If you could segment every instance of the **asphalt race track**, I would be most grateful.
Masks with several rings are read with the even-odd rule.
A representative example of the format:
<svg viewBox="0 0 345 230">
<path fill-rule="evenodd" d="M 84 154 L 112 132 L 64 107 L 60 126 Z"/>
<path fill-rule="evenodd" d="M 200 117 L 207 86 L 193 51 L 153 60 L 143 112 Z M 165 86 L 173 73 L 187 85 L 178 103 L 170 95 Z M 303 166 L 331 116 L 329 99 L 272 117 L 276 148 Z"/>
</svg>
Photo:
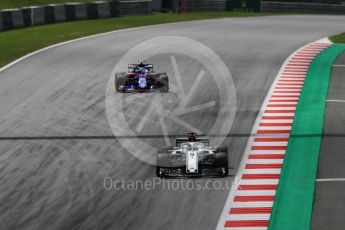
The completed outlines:
<svg viewBox="0 0 345 230">
<path fill-rule="evenodd" d="M 345 221 L 343 217 L 345 201 L 344 192 L 344 173 L 343 166 L 345 162 L 344 154 L 343 154 L 345 145 L 344 140 L 344 98 L 345 100 L 344 86 L 345 54 L 341 54 L 334 64 L 330 81 L 326 107 L 324 128 L 319 160 L 317 179 L 315 190 L 312 223 L 312 230 L 325 229 L 339 230 L 343 228 Z"/>
<path fill-rule="evenodd" d="M 235 86 L 237 99 L 236 116 L 229 135 L 223 143 L 229 147 L 231 166 L 235 168 L 231 173 L 235 173 L 258 111 L 281 65 L 290 54 L 305 44 L 332 34 L 343 32 L 345 16 L 273 16 L 271 17 L 239 18 L 199 21 L 156 26 L 113 33 L 77 41 L 46 50 L 16 64 L 0 73 L 0 155 L 0 217 L 1 229 L 215 229 L 228 193 L 227 189 L 192 191 L 165 189 L 160 184 L 154 191 L 134 190 L 106 190 L 103 185 L 104 178 L 131 180 L 151 180 L 154 176 L 154 167 L 135 158 L 114 138 L 106 116 L 105 97 L 108 80 L 117 61 L 132 47 L 151 38 L 170 35 L 194 39 L 211 48 L 224 62 L 231 72 Z M 128 104 L 134 111 L 123 110 L 131 128 L 141 126 L 140 131 L 143 138 L 157 145 L 164 145 L 165 139 L 160 137 L 162 129 L 154 123 L 161 123 L 155 118 L 145 125 L 140 125 L 140 115 L 146 112 L 139 106 L 146 97 L 155 97 L 150 94 L 143 94 Z M 186 92 L 202 68 L 198 63 L 182 55 L 175 56 Z M 195 96 L 191 97 L 190 104 L 195 105 L 218 98 L 223 93 L 216 90 L 213 78 L 207 78 L 209 73 L 205 72 L 204 81 L 201 86 L 195 89 Z M 207 109 L 196 117 L 185 115 L 184 120 L 198 128 L 209 128 L 214 120 L 214 110 Z M 171 57 L 161 54 L 150 59 L 158 70 L 174 74 L 170 63 Z M 170 135 L 181 135 L 187 130 L 167 121 L 167 130 Z M 228 179 L 215 179 L 224 184 Z M 208 179 L 195 179 L 202 184 Z M 168 99 L 166 103 L 177 103 Z"/>
</svg>

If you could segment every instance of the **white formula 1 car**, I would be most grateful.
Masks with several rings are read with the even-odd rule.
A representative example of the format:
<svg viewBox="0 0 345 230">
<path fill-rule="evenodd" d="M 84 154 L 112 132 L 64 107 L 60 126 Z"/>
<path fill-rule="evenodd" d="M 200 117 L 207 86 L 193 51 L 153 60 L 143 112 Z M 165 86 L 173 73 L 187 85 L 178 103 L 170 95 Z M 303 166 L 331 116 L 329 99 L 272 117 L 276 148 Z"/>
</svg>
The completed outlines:
<svg viewBox="0 0 345 230">
<path fill-rule="evenodd" d="M 158 148 L 158 152 L 156 166 L 156 173 L 158 177 L 175 177 L 182 176 L 186 177 L 193 176 L 217 176 L 224 177 L 228 176 L 228 152 L 227 147 L 222 147 L 214 148 L 209 146 L 209 139 L 199 137 L 194 133 L 189 133 L 187 137 L 176 139 L 176 147 L 166 146 Z"/>
</svg>

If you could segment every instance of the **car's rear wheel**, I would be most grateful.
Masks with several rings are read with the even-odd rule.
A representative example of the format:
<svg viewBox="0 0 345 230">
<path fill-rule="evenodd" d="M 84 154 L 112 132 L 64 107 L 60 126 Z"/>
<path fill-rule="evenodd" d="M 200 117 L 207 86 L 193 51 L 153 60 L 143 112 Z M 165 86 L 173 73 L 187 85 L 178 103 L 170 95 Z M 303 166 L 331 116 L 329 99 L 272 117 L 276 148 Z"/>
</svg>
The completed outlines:
<svg viewBox="0 0 345 230">
<path fill-rule="evenodd" d="M 225 146 L 218 146 L 220 147 L 216 148 L 215 152 L 221 152 L 228 153 L 228 148 Z"/>
<path fill-rule="evenodd" d="M 168 151 L 173 149 L 172 146 L 160 146 L 162 147 L 158 147 L 158 154 L 161 153 L 168 153 Z"/>
<path fill-rule="evenodd" d="M 167 74 L 165 73 L 164 73 L 160 75 L 159 76 L 157 80 L 159 82 L 160 86 L 159 91 L 165 93 L 165 92 L 169 92 L 169 79 Z"/>
<path fill-rule="evenodd" d="M 228 153 L 226 152 L 216 152 L 215 161 L 215 168 L 220 169 L 220 171 L 221 169 L 220 176 L 224 177 L 228 176 L 229 171 L 228 162 Z"/>
<path fill-rule="evenodd" d="M 163 169 L 161 167 L 157 165 L 156 168 L 156 176 L 162 178 L 164 177 L 164 173 L 160 170 Z"/>
</svg>

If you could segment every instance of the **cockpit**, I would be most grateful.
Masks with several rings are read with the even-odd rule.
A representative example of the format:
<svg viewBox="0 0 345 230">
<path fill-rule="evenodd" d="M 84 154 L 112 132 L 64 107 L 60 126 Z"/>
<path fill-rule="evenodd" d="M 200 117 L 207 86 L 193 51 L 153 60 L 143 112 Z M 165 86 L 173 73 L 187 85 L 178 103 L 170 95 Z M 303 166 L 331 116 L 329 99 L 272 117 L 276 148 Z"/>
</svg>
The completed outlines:
<svg viewBox="0 0 345 230">
<path fill-rule="evenodd" d="M 204 144 L 200 142 L 196 142 L 194 143 L 182 143 L 181 145 L 181 149 L 184 151 L 200 151 L 204 149 Z"/>
<path fill-rule="evenodd" d="M 182 143 L 181 145 L 181 149 L 184 151 L 191 151 L 193 147 L 192 144 L 188 143 Z"/>
<path fill-rule="evenodd" d="M 138 67 L 134 69 L 134 73 L 141 74 L 145 74 L 149 71 L 143 67 Z"/>
<path fill-rule="evenodd" d="M 203 150 L 205 146 L 204 147 L 204 143 L 198 142 L 197 142 L 193 144 L 193 150 L 198 150 L 199 151 Z"/>
</svg>

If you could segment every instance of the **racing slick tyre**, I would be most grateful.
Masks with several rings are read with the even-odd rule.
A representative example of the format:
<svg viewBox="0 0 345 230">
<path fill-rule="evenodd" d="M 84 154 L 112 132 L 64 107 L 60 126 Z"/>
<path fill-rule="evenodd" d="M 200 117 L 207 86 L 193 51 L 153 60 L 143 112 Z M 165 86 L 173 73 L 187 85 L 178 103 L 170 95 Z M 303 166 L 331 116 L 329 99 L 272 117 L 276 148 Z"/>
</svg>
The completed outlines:
<svg viewBox="0 0 345 230">
<path fill-rule="evenodd" d="M 126 73 L 116 73 L 115 76 L 115 88 L 117 92 L 124 92 L 124 88 L 127 80 L 126 75 Z"/>
<path fill-rule="evenodd" d="M 168 153 L 168 151 L 173 149 L 172 146 L 162 146 L 158 148 L 158 153 Z"/>
<path fill-rule="evenodd" d="M 215 161 L 215 168 L 222 169 L 220 176 L 224 177 L 228 176 L 229 171 L 228 166 L 228 152 L 216 152 Z"/>
<path fill-rule="evenodd" d="M 160 74 L 157 80 L 160 84 L 160 88 L 159 91 L 165 93 L 169 91 L 169 79 L 167 74 L 165 73 L 161 74 Z"/>
<path fill-rule="evenodd" d="M 228 150 L 226 146 L 218 146 L 220 147 L 216 148 L 215 152 L 221 152 L 228 153 Z"/>
<path fill-rule="evenodd" d="M 157 177 L 159 177 L 163 178 L 164 176 L 164 175 L 161 171 L 161 169 L 165 167 L 169 167 L 170 163 L 169 165 L 169 156 L 167 152 L 163 153 L 164 152 L 158 152 L 157 156 L 156 165 L 156 173 Z"/>
</svg>

